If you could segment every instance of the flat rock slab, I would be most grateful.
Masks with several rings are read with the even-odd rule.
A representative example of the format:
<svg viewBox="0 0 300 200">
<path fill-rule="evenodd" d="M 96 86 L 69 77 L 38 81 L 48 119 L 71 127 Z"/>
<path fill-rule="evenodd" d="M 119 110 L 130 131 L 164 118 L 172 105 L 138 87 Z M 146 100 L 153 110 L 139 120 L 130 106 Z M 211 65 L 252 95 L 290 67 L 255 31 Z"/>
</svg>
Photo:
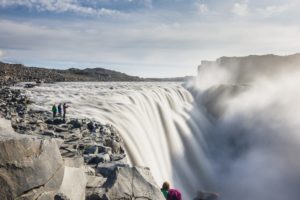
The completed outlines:
<svg viewBox="0 0 300 200">
<path fill-rule="evenodd" d="M 155 182 L 150 172 L 149 168 L 139 167 L 132 167 L 127 166 L 123 167 L 117 167 L 111 175 L 107 178 L 107 182 L 102 187 L 105 188 L 105 192 L 102 196 L 103 199 L 113 200 L 116 199 L 130 199 L 153 200 L 165 200 L 165 199 L 156 183 Z"/>
<path fill-rule="evenodd" d="M 1 125 L 0 134 L 0 186 L 0 200 L 21 199 L 42 199 L 40 198 L 46 199 L 53 198 L 54 194 L 59 188 L 62 182 L 64 171 L 63 161 L 59 151 L 58 145 L 59 143 L 53 139 L 43 140 L 28 136 L 23 136 L 16 134 L 10 130 L 2 127 Z M 3 123 L 3 119 L 1 119 L 0 123 Z"/>
</svg>

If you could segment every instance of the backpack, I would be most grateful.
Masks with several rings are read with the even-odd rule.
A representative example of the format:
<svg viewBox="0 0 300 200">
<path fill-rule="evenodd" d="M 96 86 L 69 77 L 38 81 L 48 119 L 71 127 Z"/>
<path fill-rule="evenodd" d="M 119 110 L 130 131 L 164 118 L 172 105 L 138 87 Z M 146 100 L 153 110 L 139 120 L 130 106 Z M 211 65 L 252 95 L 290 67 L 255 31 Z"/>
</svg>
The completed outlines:
<svg viewBox="0 0 300 200">
<path fill-rule="evenodd" d="M 168 192 L 167 200 L 182 200 L 181 194 L 178 190 L 174 189 L 170 189 Z"/>
</svg>

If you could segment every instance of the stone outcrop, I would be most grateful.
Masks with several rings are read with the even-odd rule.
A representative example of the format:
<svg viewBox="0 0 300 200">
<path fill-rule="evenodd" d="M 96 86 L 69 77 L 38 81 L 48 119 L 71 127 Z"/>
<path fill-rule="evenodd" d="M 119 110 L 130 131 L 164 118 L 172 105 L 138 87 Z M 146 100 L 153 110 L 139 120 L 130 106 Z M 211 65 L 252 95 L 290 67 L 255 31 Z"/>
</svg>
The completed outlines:
<svg viewBox="0 0 300 200">
<path fill-rule="evenodd" d="M 34 137 L 26 136 L 21 136 L 6 130 L 0 129 L 1 134 L 0 139 L 0 186 L 0 200 L 20 199 L 24 200 L 39 199 L 53 199 L 54 196 L 59 189 L 63 179 L 64 170 L 64 166 L 62 158 L 60 154 L 58 146 L 59 142 L 53 139 L 41 140 Z M 0 124 L 9 123 L 1 119 Z"/>
<path fill-rule="evenodd" d="M 100 200 L 104 199 L 108 200 L 129 199 L 160 200 L 165 200 L 160 190 L 154 180 L 148 168 L 142 167 L 118 166 L 111 172 L 107 178 L 105 183 L 101 187 L 92 189 L 87 192 L 87 200 Z"/>
<path fill-rule="evenodd" d="M 6 88 L 0 90 L 0 199 L 7 200 L 15 199 L 16 200 L 64 200 L 105 199 L 109 200 L 124 199 L 147 199 L 160 200 L 164 199 L 148 168 L 138 167 L 130 167 L 127 162 L 123 141 L 119 133 L 113 126 L 108 124 L 104 125 L 98 122 L 87 119 L 68 119 L 64 120 L 60 117 L 53 118 L 49 112 L 31 110 L 26 106 L 31 103 L 19 90 L 14 90 Z"/>
</svg>

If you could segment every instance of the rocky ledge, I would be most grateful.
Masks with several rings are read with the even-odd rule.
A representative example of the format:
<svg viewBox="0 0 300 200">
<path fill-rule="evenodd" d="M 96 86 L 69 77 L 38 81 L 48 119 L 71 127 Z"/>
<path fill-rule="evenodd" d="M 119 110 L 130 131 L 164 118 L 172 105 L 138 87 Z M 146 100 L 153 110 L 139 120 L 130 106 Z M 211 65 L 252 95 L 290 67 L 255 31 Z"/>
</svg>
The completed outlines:
<svg viewBox="0 0 300 200">
<path fill-rule="evenodd" d="M 160 200 L 164 199 L 148 168 L 144 167 L 131 167 L 127 162 L 122 138 L 116 129 L 111 125 L 98 122 L 87 119 L 74 119 L 68 118 L 64 120 L 59 117 L 53 119 L 50 112 L 30 110 L 27 105 L 32 103 L 21 91 L 8 88 L 0 88 L 0 199 L 5 200 L 49 200 L 106 200 L 129 199 L 147 199 Z"/>
</svg>

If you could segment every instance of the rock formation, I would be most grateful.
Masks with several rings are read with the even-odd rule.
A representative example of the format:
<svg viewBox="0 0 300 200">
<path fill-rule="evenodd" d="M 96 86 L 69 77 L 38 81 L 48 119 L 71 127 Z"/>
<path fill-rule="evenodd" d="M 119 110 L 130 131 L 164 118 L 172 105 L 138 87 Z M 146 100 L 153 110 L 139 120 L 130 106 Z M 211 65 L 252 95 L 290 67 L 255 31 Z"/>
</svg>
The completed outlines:
<svg viewBox="0 0 300 200">
<path fill-rule="evenodd" d="M 162 200 L 164 199 L 148 168 L 138 167 L 130 167 L 127 163 L 123 141 L 117 130 L 112 126 L 108 124 L 105 125 L 98 122 L 87 119 L 68 119 L 64 120 L 59 117 L 53 118 L 49 112 L 29 110 L 27 105 L 31 103 L 21 91 L 7 88 L 1 88 L 0 94 L 0 199 L 7 200 L 15 199 L 18 200 L 47 200 L 54 199 L 61 200 L 110 199 L 108 200 L 121 199 L 149 199 Z"/>
</svg>

